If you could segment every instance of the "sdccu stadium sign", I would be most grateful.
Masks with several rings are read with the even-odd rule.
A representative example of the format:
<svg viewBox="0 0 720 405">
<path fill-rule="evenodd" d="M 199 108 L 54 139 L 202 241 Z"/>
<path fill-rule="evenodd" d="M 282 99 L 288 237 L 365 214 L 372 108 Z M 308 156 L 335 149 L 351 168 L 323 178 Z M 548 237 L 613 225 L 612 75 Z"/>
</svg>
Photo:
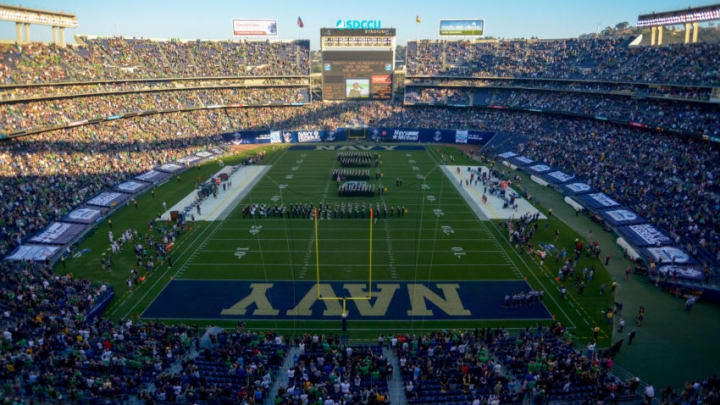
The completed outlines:
<svg viewBox="0 0 720 405">
<path fill-rule="evenodd" d="M 377 29 L 381 28 L 381 20 L 346 20 L 338 19 L 335 25 L 336 29 Z"/>
<path fill-rule="evenodd" d="M 368 295 L 367 283 L 357 282 L 322 282 L 318 284 L 311 281 L 248 281 L 172 280 L 142 316 L 149 319 L 299 319 L 330 319 L 340 317 L 342 312 L 342 303 L 337 300 L 328 300 L 322 298 L 349 297 L 364 297 Z M 371 320 L 448 319 L 549 319 L 550 315 L 542 303 L 516 308 L 503 308 L 504 295 L 529 290 L 528 284 L 523 281 L 513 281 L 413 282 L 390 281 L 373 283 L 372 300 L 348 301 L 347 306 L 351 318 Z"/>
</svg>

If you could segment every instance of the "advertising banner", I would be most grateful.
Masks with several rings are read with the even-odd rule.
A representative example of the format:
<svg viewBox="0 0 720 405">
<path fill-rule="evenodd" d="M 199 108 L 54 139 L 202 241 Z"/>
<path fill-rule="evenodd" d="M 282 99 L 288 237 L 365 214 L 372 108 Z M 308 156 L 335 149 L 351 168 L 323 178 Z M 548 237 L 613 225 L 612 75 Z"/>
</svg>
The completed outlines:
<svg viewBox="0 0 720 405">
<path fill-rule="evenodd" d="M 203 160 L 199 157 L 195 155 L 190 155 L 182 158 L 177 159 L 176 162 L 182 164 L 186 166 L 191 166 Z"/>
<path fill-rule="evenodd" d="M 195 156 L 196 156 L 202 159 L 207 159 L 211 158 L 215 155 L 213 152 L 206 150 L 205 151 L 201 151 L 196 153 Z"/>
<path fill-rule="evenodd" d="M 233 36 L 277 36 L 277 21 L 270 19 L 253 20 L 233 19 Z"/>
<path fill-rule="evenodd" d="M 647 222 L 645 219 L 624 207 L 618 208 L 602 211 L 600 213 L 604 220 L 614 226 L 629 225 L 641 224 Z"/>
<path fill-rule="evenodd" d="M 49 259 L 57 253 L 58 253 L 61 248 L 60 246 L 30 244 L 29 244 L 21 245 L 10 255 L 5 259 L 16 261 L 45 261 Z"/>
<path fill-rule="evenodd" d="M 445 19 L 440 20 L 439 35 L 444 36 L 474 36 L 478 37 L 483 36 L 484 28 L 484 20 L 480 19 Z"/>
<path fill-rule="evenodd" d="M 167 163 L 162 165 L 155 168 L 155 170 L 167 173 L 175 173 L 180 171 L 184 169 L 184 166 L 176 163 Z"/>
<path fill-rule="evenodd" d="M 129 194 L 135 194 L 140 192 L 146 189 L 151 186 L 149 184 L 144 182 L 130 180 L 116 185 L 114 189 L 121 192 Z"/>
<path fill-rule="evenodd" d="M 563 184 L 562 189 L 567 193 L 573 195 L 577 195 L 591 193 L 595 190 L 589 185 L 585 183 L 581 182 L 573 182 L 575 183 Z"/>
<path fill-rule="evenodd" d="M 694 259 L 687 254 L 686 252 L 679 248 L 670 246 L 664 247 L 651 247 L 643 249 L 641 252 L 648 258 L 659 264 L 690 264 L 694 263 Z"/>
<path fill-rule="evenodd" d="M 85 230 L 86 225 L 73 223 L 53 222 L 41 232 L 30 238 L 29 242 L 45 244 L 52 244 L 63 245 L 69 243 Z"/>
<path fill-rule="evenodd" d="M 604 193 L 592 193 L 590 194 L 585 194 L 578 197 L 580 200 L 590 207 L 594 209 L 603 209 L 617 207 L 621 205 Z"/>
<path fill-rule="evenodd" d="M 547 180 L 553 183 L 558 184 L 566 183 L 573 180 L 576 177 L 561 171 L 550 171 L 552 172 L 545 173 L 544 176 Z"/>
<path fill-rule="evenodd" d="M 299 143 L 320 142 L 322 141 L 321 132 L 324 131 L 312 130 L 307 130 L 305 131 L 297 131 L 297 139 Z"/>
<path fill-rule="evenodd" d="M 466 130 L 456 130 L 455 139 L 455 143 L 458 144 L 467 144 L 468 142 L 468 131 Z"/>
<path fill-rule="evenodd" d="M 637 224 L 619 228 L 618 232 L 632 245 L 640 247 L 653 246 L 662 246 L 672 243 L 671 239 L 651 224 Z"/>
<path fill-rule="evenodd" d="M 97 220 L 102 217 L 103 213 L 103 209 L 95 207 L 86 206 L 77 208 L 72 211 L 65 216 L 60 219 L 65 222 L 71 222 L 85 224 L 89 224 L 93 223 Z"/>
<path fill-rule="evenodd" d="M 159 183 L 171 176 L 167 173 L 163 172 L 154 170 L 150 170 L 146 172 L 135 177 L 136 180 L 138 180 L 150 183 L 155 184 Z"/>
<path fill-rule="evenodd" d="M 105 191 L 100 194 L 94 197 L 86 202 L 88 205 L 92 205 L 104 207 L 114 207 L 118 205 L 127 200 L 130 196 L 124 193 L 109 191 Z"/>
<path fill-rule="evenodd" d="M 685 266 L 669 265 L 659 266 L 658 271 L 659 273 L 671 279 L 678 278 L 683 279 L 687 279 L 699 281 L 704 281 L 705 277 L 702 270 L 699 266 Z"/>
<path fill-rule="evenodd" d="M 537 164 L 530 166 L 526 167 L 525 169 L 532 173 L 539 174 L 551 171 L 552 170 L 548 165 L 540 163 L 541 164 Z"/>
<path fill-rule="evenodd" d="M 535 161 L 531 159 L 524 156 L 516 156 L 514 157 L 509 159 L 509 161 L 517 166 L 522 167 L 529 165 L 535 162 Z"/>
</svg>

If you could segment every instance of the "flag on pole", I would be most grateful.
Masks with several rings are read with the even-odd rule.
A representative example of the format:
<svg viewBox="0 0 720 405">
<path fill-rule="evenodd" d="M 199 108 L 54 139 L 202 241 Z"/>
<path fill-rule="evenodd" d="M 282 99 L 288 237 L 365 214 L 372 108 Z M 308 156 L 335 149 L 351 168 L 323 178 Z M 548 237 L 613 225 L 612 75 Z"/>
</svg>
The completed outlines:
<svg viewBox="0 0 720 405">
<path fill-rule="evenodd" d="M 419 15 L 416 15 L 416 21 L 417 23 L 421 23 L 421 19 L 420 19 Z"/>
<path fill-rule="evenodd" d="M 298 16 L 297 22 L 297 26 L 301 28 L 304 28 L 304 24 L 300 16 Z"/>
</svg>

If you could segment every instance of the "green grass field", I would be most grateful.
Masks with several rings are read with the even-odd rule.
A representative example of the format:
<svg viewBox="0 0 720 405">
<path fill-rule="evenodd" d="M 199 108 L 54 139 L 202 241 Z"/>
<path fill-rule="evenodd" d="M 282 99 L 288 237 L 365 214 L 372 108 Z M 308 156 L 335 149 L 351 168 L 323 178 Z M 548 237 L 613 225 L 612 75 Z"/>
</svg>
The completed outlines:
<svg viewBox="0 0 720 405">
<path fill-rule="evenodd" d="M 583 257 L 577 267 L 593 266 L 600 271 L 582 296 L 568 284 L 568 298 L 561 299 L 559 282 L 554 279 L 559 265 L 551 258 L 542 263 L 535 258 L 510 246 L 498 221 L 480 221 L 438 165 L 445 164 L 441 151 L 455 156 L 455 164 L 479 164 L 450 147 L 429 146 L 424 150 L 381 151 L 383 185 L 390 189 L 387 193 L 373 197 L 339 197 L 330 173 L 338 165 L 335 151 L 290 150 L 267 145 L 268 155 L 264 163 L 273 166 L 225 220 L 193 223 L 172 249 L 173 267 L 162 264 L 149 273 L 145 281 L 129 292 L 125 282 L 136 259 L 129 245 L 113 258 L 113 273 L 102 271 L 99 264 L 101 255 L 106 254 L 108 224 L 104 223 L 78 247 L 92 249 L 89 253 L 57 266 L 57 272 L 72 272 L 75 276 L 112 283 L 117 296 L 105 314 L 112 319 L 136 318 L 151 304 L 171 280 L 236 280 L 308 282 L 316 281 L 314 225 L 310 219 L 264 218 L 242 218 L 241 208 L 246 204 L 257 203 L 277 204 L 362 202 L 404 206 L 409 211 L 405 216 L 380 219 L 373 225 L 372 281 L 422 283 L 448 281 L 495 280 L 526 280 L 533 289 L 545 291 L 544 305 L 556 319 L 572 329 L 573 334 L 582 340 L 590 340 L 593 327 L 600 326 L 600 344 L 608 345 L 613 325 L 607 324 L 601 311 L 612 304 L 611 294 L 600 295 L 598 286 L 604 282 L 610 284 L 609 276 L 597 259 Z M 369 277 L 370 221 L 360 218 L 321 220 L 318 224 L 320 280 L 367 282 Z M 131 206 L 122 209 L 113 216 L 113 230 L 118 234 L 129 227 L 145 232 L 148 223 L 162 212 L 162 201 L 170 206 L 191 192 L 198 177 L 205 179 L 220 169 L 217 162 L 211 162 L 186 173 L 138 199 L 138 208 Z M 447 328 L 499 327 L 518 328 L 536 326 L 538 320 L 476 319 L 412 319 L 391 321 L 351 319 L 350 332 L 354 338 L 373 338 L 380 333 L 407 332 L 421 333 L 429 330 Z M 279 330 L 285 333 L 331 332 L 340 330 L 340 320 L 271 319 L 246 321 L 247 327 Z M 555 217 L 543 221 L 533 241 L 569 248 L 578 235 Z M 166 321 L 233 326 L 237 321 L 210 318 Z M 560 241 L 553 242 L 555 229 L 560 229 Z M 239 157 L 225 158 L 228 165 L 238 161 Z M 396 177 L 404 179 L 401 187 L 394 186 Z"/>
</svg>

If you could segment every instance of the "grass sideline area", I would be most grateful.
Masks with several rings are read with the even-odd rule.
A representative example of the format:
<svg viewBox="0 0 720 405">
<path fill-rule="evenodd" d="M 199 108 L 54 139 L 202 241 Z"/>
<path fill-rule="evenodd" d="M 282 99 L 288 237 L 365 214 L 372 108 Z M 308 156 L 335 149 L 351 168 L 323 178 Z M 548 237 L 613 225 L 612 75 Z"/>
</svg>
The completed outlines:
<svg viewBox="0 0 720 405">
<path fill-rule="evenodd" d="M 571 327 L 573 335 L 584 341 L 591 340 L 594 326 L 600 326 L 599 342 L 602 347 L 609 345 L 612 328 L 601 311 L 613 304 L 609 275 L 598 259 L 582 256 L 577 269 L 593 266 L 597 274 L 581 296 L 570 284 L 566 300 L 560 294 L 561 283 L 554 278 L 560 265 L 550 256 L 542 262 L 535 256 L 511 246 L 501 221 L 480 221 L 440 168 L 440 164 L 479 165 L 456 148 L 433 145 L 424 150 L 402 151 L 381 151 L 382 184 L 390 189 L 385 195 L 372 197 L 338 197 L 330 172 L 337 164 L 335 151 L 292 150 L 272 145 L 224 159 L 226 164 L 233 164 L 249 153 L 264 150 L 268 153 L 263 163 L 273 167 L 224 221 L 193 223 L 177 242 L 171 253 L 174 263 L 172 269 L 163 263 L 150 272 L 144 282 L 129 292 L 125 282 L 136 259 L 129 244 L 113 258 L 113 272 L 102 271 L 99 264 L 102 253 L 107 254 L 109 225 L 105 220 L 77 249 L 90 248 L 90 253 L 55 266 L 58 272 L 72 272 L 74 276 L 111 283 L 117 295 L 105 315 L 112 319 L 137 318 L 156 298 L 171 280 L 280 280 L 315 281 L 313 223 L 304 219 L 242 219 L 241 208 L 248 203 L 303 203 L 370 202 L 383 201 L 389 206 L 406 206 L 408 215 L 378 220 L 374 227 L 373 281 L 407 281 L 430 282 L 450 280 L 465 281 L 525 280 L 533 289 L 545 291 L 544 305 L 560 322 Z M 361 219 L 319 221 L 321 281 L 368 281 L 368 221 Z M 210 162 L 186 172 L 156 189 L 154 197 L 149 192 L 138 198 L 138 209 L 130 205 L 112 215 L 113 230 L 117 235 L 128 228 L 144 230 L 150 221 L 161 213 L 163 200 L 169 207 L 191 192 L 198 177 L 205 180 L 220 168 L 217 162 Z M 352 319 L 348 322 L 351 338 L 370 339 L 381 333 L 406 332 L 420 333 L 447 328 L 501 327 L 512 328 L 534 327 L 538 320 L 485 319 L 477 320 L 447 319 L 437 320 L 411 319 L 388 322 Z M 340 320 L 273 319 L 246 321 L 247 328 L 275 329 L 287 334 L 301 334 L 311 330 L 321 332 L 340 332 Z M 576 238 L 583 238 L 554 216 L 542 221 L 532 243 L 551 243 L 570 252 Z M 235 327 L 237 320 L 197 319 L 166 319 L 170 323 L 178 322 Z M 235 254 L 239 246 L 247 250 L 240 261 Z M 463 257 L 454 256 L 453 247 L 463 247 Z M 601 282 L 608 286 L 605 296 L 598 293 Z M 395 187 L 396 177 L 402 178 L 403 186 Z M 561 233 L 558 241 L 553 241 L 556 229 Z M 536 205 L 547 215 L 548 211 Z"/>
</svg>

